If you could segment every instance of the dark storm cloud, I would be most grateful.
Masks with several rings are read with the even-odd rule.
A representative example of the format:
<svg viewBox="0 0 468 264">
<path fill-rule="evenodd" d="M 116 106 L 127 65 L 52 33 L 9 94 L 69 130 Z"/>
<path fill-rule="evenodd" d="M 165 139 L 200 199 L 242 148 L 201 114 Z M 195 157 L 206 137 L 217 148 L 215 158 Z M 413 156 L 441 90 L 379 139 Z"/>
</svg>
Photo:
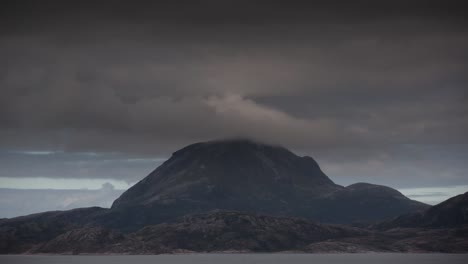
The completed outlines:
<svg viewBox="0 0 468 264">
<path fill-rule="evenodd" d="M 75 20 L 79 18 L 96 19 L 113 19 L 127 22 L 140 21 L 154 21 L 177 24 L 194 24 L 198 25 L 229 24 L 288 23 L 335 20 L 357 21 L 387 17 L 393 18 L 410 16 L 463 18 L 465 14 L 463 8 L 463 1 L 449 1 L 415 0 L 411 2 L 398 0 L 377 2 L 368 0 L 348 1 L 329 0 L 325 1 L 297 1 L 265 0 L 250 1 L 242 0 L 204 0 L 196 1 L 182 0 L 138 1 L 71 1 L 47 0 L 39 2 L 19 0 L 20 1 L 4 1 L 3 7 L 5 7 L 3 15 L 11 21 L 17 22 L 26 19 L 38 20 L 43 24 L 47 23 L 56 24 L 56 19 L 63 21 Z"/>
<path fill-rule="evenodd" d="M 467 151 L 468 115 L 467 105 L 468 31 L 461 1 L 352 1 L 328 1 L 321 3 L 270 1 L 197 1 L 109 2 L 14 1 L 3 4 L 0 42 L 0 147 L 5 150 L 58 150 L 66 152 L 123 152 L 133 155 L 165 157 L 178 148 L 195 141 L 234 136 L 245 136 L 285 145 L 305 154 L 311 154 L 329 166 L 331 172 L 344 176 L 344 172 L 367 175 L 373 173 L 401 179 L 404 172 L 427 176 L 435 182 L 466 183 L 466 175 L 459 173 L 467 167 L 458 158 Z M 402 160 L 408 144 L 419 145 L 416 155 L 428 145 L 438 145 L 447 155 L 434 162 L 431 157 L 409 170 Z M 371 164 L 376 157 L 385 157 L 380 167 L 368 166 L 369 171 L 362 171 L 358 164 Z M 446 178 L 428 172 L 448 170 Z M 135 179 L 130 172 L 121 178 Z M 343 162 L 339 153 L 349 153 Z M 453 150 L 452 145 L 459 145 L 462 150 Z"/>
</svg>

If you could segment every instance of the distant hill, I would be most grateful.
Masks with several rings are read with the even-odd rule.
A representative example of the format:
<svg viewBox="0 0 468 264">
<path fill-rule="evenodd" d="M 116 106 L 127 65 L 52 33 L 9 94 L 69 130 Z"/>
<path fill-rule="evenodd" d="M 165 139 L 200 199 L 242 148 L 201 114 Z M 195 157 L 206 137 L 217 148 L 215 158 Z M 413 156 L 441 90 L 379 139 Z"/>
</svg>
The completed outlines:
<svg viewBox="0 0 468 264">
<path fill-rule="evenodd" d="M 403 228 L 453 228 L 468 225 L 468 191 L 466 193 L 453 197 L 441 203 L 431 207 L 426 210 L 410 214 L 403 215 L 376 225 L 376 227 L 380 229 Z"/>
<path fill-rule="evenodd" d="M 48 241 L 70 230 L 83 227 L 95 225 L 93 219 L 109 210 L 97 207 L 90 208 L 82 208 L 65 211 L 53 211 L 35 214 L 8 219 L 3 219 L 0 223 L 0 253 L 21 253 L 28 250 L 34 245 Z"/>
<path fill-rule="evenodd" d="M 318 203 L 316 210 L 318 212 L 315 218 L 324 222 L 328 222 L 348 224 L 350 223 L 363 224 L 389 218 L 408 212 L 415 212 L 429 208 L 425 204 L 409 199 L 398 191 L 392 188 L 380 185 L 365 183 L 356 183 L 328 195 Z"/>
</svg>

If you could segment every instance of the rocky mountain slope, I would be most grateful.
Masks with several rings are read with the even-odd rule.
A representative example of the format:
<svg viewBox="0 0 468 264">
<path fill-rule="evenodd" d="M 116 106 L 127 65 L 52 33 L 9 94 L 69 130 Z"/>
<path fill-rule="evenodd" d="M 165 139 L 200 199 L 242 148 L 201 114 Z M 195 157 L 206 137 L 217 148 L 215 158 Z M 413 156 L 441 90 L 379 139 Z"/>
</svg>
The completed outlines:
<svg viewBox="0 0 468 264">
<path fill-rule="evenodd" d="M 112 210 L 121 211 L 140 209 L 148 214 L 140 219 L 157 219 L 147 224 L 157 223 L 161 218 L 170 219 L 188 214 L 205 212 L 215 209 L 232 210 L 271 214 L 281 216 L 296 216 L 334 223 L 368 222 L 382 220 L 386 218 L 427 208 L 427 205 L 408 199 L 396 190 L 382 186 L 367 184 L 356 184 L 345 188 L 336 184 L 324 174 L 317 163 L 310 157 L 299 157 L 283 147 L 268 145 L 243 139 L 214 141 L 193 144 L 174 153 L 172 157 L 141 181 L 122 194 L 113 204 Z"/>
<path fill-rule="evenodd" d="M 101 227 L 83 227 L 69 230 L 45 241 L 31 243 L 14 253 L 43 254 L 150 254 L 193 252 L 277 252 L 286 251 L 316 253 L 371 252 L 446 252 L 457 253 L 468 252 L 468 229 L 403 229 L 384 232 L 380 231 L 336 225 L 322 224 L 299 218 L 279 217 L 230 211 L 215 211 L 210 213 L 185 216 L 170 223 L 165 223 L 145 227 L 135 232 L 127 234 Z M 11 253 L 6 250 L 1 253 Z"/>
<path fill-rule="evenodd" d="M 153 248 L 158 245 L 163 245 L 168 249 L 183 249 L 197 252 L 202 251 L 259 251 L 270 252 L 288 250 L 300 248 L 310 243 L 335 238 L 366 235 L 367 231 L 349 227 L 320 224 L 303 219 L 297 218 L 277 217 L 228 211 L 221 211 L 212 213 L 188 216 L 174 223 L 145 227 L 134 235 Z"/>
<path fill-rule="evenodd" d="M 275 217 L 230 211 L 216 211 L 205 214 L 191 215 L 183 217 L 171 223 L 166 223 L 146 227 L 134 233 L 124 234 L 117 231 L 98 227 L 88 227 L 72 229 L 44 242 L 32 243 L 18 253 L 24 252 L 31 253 L 55 253 L 68 254 L 91 253 L 127 253 L 150 254 L 167 253 L 181 251 L 207 252 L 236 251 L 271 252 L 301 248 L 311 243 L 336 238 L 366 235 L 370 232 L 356 228 L 321 224 L 298 218 Z"/>
</svg>

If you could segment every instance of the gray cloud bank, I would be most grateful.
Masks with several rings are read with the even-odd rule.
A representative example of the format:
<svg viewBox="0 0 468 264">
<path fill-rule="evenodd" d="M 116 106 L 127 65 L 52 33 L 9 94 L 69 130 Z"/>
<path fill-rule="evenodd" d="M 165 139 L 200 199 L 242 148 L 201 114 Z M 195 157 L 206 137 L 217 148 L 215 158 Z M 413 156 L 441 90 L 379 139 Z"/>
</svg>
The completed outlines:
<svg viewBox="0 0 468 264">
<path fill-rule="evenodd" d="M 465 159 L 468 151 L 468 98 L 467 93 L 468 39 L 467 20 L 463 15 L 460 1 L 389 1 L 376 4 L 366 1 L 338 5 L 339 1 L 313 4 L 260 1 L 252 4 L 245 1 L 211 1 L 170 3 L 165 1 L 105 4 L 45 2 L 13 1 L 3 8 L 0 45 L 0 147 L 4 150 L 59 150 L 67 153 L 84 152 L 118 152 L 139 157 L 168 157 L 172 151 L 192 142 L 218 138 L 243 136 L 281 144 L 318 159 L 330 176 L 414 186 L 419 180 L 429 184 L 458 184 L 467 182 Z M 136 170 L 114 175 L 108 165 L 107 177 L 135 179 L 140 172 Z M 28 173 L 7 166 L 2 173 L 18 175 Z M 50 177 L 58 177 L 59 172 L 51 172 Z"/>
</svg>

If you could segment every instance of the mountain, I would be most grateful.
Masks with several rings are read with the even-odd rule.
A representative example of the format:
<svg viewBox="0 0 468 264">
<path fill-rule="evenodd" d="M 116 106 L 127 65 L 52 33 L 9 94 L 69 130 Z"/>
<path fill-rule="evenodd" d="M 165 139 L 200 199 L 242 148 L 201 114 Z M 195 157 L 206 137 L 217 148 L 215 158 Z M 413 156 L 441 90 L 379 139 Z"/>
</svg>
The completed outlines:
<svg viewBox="0 0 468 264">
<path fill-rule="evenodd" d="M 334 223 L 371 222 L 427 208 L 425 204 L 410 200 L 397 191 L 387 187 L 362 183 L 344 187 L 336 184 L 324 174 L 315 160 L 308 156 L 300 157 L 283 147 L 265 144 L 245 139 L 233 139 L 235 140 L 212 141 L 192 144 L 176 152 L 165 162 L 141 181 L 122 194 L 112 205 L 112 210 L 118 212 L 121 219 L 131 218 L 127 222 L 139 221 L 142 226 L 156 223 L 188 214 L 205 212 L 216 209 L 252 212 L 283 216 L 296 216 Z M 143 217 L 138 212 L 146 212 Z M 132 211 L 129 216 L 125 211 Z"/>
<path fill-rule="evenodd" d="M 218 203 L 219 206 L 250 207 L 254 210 L 267 210 L 272 206 L 277 210 L 278 205 L 285 205 L 283 211 L 288 209 L 287 203 L 295 200 L 315 198 L 342 188 L 331 181 L 321 170 L 316 162 L 311 157 L 299 157 L 283 147 L 267 145 L 247 140 L 239 140 L 217 141 L 193 144 L 174 153 L 171 158 L 126 192 L 114 202 L 112 208 L 119 208 L 127 206 L 171 203 L 175 201 L 183 201 L 197 203 Z"/>
<path fill-rule="evenodd" d="M 386 219 L 427 209 L 428 205 L 411 200 L 392 188 L 365 183 L 359 183 L 344 187 L 336 184 L 324 174 L 317 163 L 310 157 L 300 157 L 285 148 L 242 139 L 197 143 L 186 147 L 174 153 L 172 157 L 135 185 L 121 195 L 109 209 L 95 207 L 42 213 L 8 219 L 0 219 L 0 253 L 157 253 L 187 251 L 273 251 L 290 250 L 311 252 L 398 251 L 439 251 L 462 252 L 468 231 L 410 231 L 400 232 L 362 229 L 329 224 L 357 224 L 362 227 Z M 428 219 L 434 219 L 428 211 L 440 212 L 438 223 L 449 218 L 465 219 L 466 200 L 458 198 L 449 202 L 445 209 L 430 209 L 424 212 Z M 421 241 L 451 241 L 439 247 L 433 247 L 436 243 L 419 247 Z M 451 210 L 453 204 L 465 204 L 464 211 Z M 350 243 L 359 244 L 360 248 L 353 248 Z M 407 243 L 410 236 L 413 240 Z"/>
<path fill-rule="evenodd" d="M 466 193 L 453 197 L 441 203 L 431 207 L 426 210 L 410 214 L 403 215 L 376 225 L 376 228 L 382 229 L 401 228 L 453 228 L 465 226 L 468 226 L 468 191 Z"/>
</svg>

